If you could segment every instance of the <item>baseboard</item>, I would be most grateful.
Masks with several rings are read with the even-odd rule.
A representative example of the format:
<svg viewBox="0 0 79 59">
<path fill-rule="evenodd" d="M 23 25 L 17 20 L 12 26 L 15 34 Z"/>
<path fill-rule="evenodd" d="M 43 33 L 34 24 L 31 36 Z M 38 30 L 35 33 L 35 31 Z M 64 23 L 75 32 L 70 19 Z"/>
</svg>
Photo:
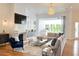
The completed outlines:
<svg viewBox="0 0 79 59">
<path fill-rule="evenodd" d="M 3 43 L 1 44 L 0 45 L 1 46 L 3 46 L 10 43 Z"/>
</svg>

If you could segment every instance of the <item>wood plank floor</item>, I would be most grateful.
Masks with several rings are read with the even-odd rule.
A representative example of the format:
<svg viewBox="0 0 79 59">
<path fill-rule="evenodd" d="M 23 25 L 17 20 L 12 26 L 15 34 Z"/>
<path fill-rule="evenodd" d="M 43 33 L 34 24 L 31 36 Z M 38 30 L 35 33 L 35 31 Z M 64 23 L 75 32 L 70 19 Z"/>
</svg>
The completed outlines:
<svg viewBox="0 0 79 59">
<path fill-rule="evenodd" d="M 0 47 L 0 56 L 29 56 L 31 54 L 27 53 L 24 53 L 13 51 L 9 44 L 1 46 Z"/>
<path fill-rule="evenodd" d="M 63 53 L 63 56 L 79 56 L 79 40 L 77 39 L 73 39 L 75 40 L 67 40 Z"/>
<path fill-rule="evenodd" d="M 76 56 L 74 55 L 79 56 L 79 40 L 67 40 L 63 53 L 63 56 Z M 32 56 L 28 53 L 24 53 L 18 52 L 14 52 L 10 46 L 11 45 L 3 45 L 5 46 L 0 46 L 0 56 Z"/>
<path fill-rule="evenodd" d="M 63 56 L 73 56 L 73 47 L 74 43 L 73 45 L 74 41 L 75 40 L 67 40 L 63 53 Z"/>
</svg>

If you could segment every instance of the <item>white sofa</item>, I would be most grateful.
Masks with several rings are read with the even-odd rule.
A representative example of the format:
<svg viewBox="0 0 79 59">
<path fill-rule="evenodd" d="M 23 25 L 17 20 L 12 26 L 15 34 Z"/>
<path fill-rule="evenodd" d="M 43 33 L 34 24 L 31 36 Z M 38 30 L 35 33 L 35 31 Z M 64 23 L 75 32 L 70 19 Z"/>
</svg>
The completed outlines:
<svg viewBox="0 0 79 59">
<path fill-rule="evenodd" d="M 63 44 L 64 43 L 64 35 L 63 35 L 57 38 L 57 40 L 54 46 L 51 46 L 51 43 L 53 39 L 44 45 L 43 45 L 44 48 L 43 49 L 42 51 L 43 53 L 47 51 L 44 51 L 45 48 L 47 48 L 47 46 L 50 46 L 53 51 L 53 54 L 52 55 L 54 55 L 54 56 L 59 56 L 62 55 L 63 47 L 64 45 Z M 47 54 L 47 55 L 50 55 L 50 54 Z M 49 48 L 49 47 L 48 47 Z M 48 52 L 47 53 L 48 53 Z"/>
<path fill-rule="evenodd" d="M 27 38 L 29 39 L 31 45 L 35 46 L 39 46 L 43 44 L 43 43 L 47 41 L 46 39 L 41 41 L 42 40 L 36 39 L 38 38 L 34 36 L 32 37 Z"/>
</svg>

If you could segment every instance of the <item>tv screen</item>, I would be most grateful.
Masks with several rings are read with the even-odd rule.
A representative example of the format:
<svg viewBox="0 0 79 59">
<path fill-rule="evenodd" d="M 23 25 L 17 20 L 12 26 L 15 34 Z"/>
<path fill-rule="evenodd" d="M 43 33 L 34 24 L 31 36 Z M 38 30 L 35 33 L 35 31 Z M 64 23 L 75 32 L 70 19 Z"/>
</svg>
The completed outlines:
<svg viewBox="0 0 79 59">
<path fill-rule="evenodd" d="M 22 21 L 26 20 L 26 16 L 21 14 L 15 13 L 14 17 L 15 15 L 15 23 L 17 24 L 21 24 L 22 22 Z"/>
</svg>

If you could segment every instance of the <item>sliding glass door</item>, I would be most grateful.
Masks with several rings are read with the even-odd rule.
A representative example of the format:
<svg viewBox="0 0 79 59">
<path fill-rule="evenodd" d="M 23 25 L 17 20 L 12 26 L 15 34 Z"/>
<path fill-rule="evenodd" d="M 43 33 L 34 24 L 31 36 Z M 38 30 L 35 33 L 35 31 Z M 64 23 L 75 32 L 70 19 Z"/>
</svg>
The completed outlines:
<svg viewBox="0 0 79 59">
<path fill-rule="evenodd" d="M 59 19 L 56 19 L 47 21 L 49 23 L 45 24 L 45 28 L 48 32 L 59 33 L 63 33 L 63 20 Z M 45 20 L 45 22 L 46 22 L 46 21 Z"/>
<path fill-rule="evenodd" d="M 41 33 L 45 32 L 43 33 L 47 32 L 58 33 L 64 33 L 64 27 L 65 29 L 64 25 L 64 21 L 63 18 L 41 18 L 43 19 L 39 19 L 39 22 L 38 31 Z"/>
</svg>

